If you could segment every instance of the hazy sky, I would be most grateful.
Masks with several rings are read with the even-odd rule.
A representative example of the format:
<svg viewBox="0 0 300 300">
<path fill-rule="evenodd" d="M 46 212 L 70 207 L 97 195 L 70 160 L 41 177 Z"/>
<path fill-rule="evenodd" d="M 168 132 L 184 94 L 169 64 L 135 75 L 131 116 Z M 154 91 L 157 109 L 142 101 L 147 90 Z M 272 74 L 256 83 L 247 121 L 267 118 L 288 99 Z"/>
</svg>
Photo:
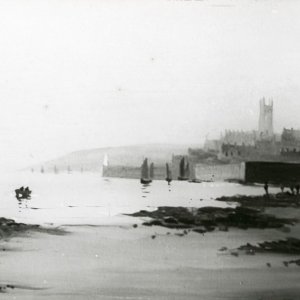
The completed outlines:
<svg viewBox="0 0 300 300">
<path fill-rule="evenodd" d="M 250 130 L 258 127 L 258 101 L 262 96 L 274 98 L 274 118 L 276 131 L 281 131 L 283 126 L 299 128 L 300 122 L 300 1 L 247 1 L 235 0 L 204 1 L 90 0 L 0 0 L 0 162 L 0 166 L 24 166 L 78 149 L 129 144 L 166 142 L 171 143 L 201 143 L 207 134 L 211 137 L 217 137 L 225 128 Z"/>
</svg>

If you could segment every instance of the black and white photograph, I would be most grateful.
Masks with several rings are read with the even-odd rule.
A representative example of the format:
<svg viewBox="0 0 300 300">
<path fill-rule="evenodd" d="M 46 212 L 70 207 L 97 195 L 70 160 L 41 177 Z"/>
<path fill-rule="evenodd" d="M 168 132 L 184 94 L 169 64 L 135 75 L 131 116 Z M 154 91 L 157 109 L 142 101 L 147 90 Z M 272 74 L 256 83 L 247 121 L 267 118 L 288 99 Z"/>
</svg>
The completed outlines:
<svg viewBox="0 0 300 300">
<path fill-rule="evenodd" d="M 280 300 L 300 300 L 300 5 L 300 0 L 0 0 L 0 300 Z"/>
</svg>

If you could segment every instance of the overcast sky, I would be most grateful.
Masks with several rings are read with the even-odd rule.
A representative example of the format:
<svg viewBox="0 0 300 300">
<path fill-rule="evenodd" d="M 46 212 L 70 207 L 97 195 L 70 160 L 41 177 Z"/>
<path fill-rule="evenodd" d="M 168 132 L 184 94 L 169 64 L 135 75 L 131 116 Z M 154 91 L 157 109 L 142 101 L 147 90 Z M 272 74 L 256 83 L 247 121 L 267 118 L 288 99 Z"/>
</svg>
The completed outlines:
<svg viewBox="0 0 300 300">
<path fill-rule="evenodd" d="M 258 101 L 262 96 L 274 98 L 274 119 L 276 131 L 281 131 L 283 126 L 300 128 L 300 1 L 255 1 L 229 0 L 209 1 L 85 0 L 0 0 L 0 166 L 24 166 L 75 150 L 99 147 L 146 143 L 202 143 L 207 134 L 211 137 L 218 137 L 220 132 L 226 128 L 247 130 L 256 129 L 258 124 Z"/>
</svg>

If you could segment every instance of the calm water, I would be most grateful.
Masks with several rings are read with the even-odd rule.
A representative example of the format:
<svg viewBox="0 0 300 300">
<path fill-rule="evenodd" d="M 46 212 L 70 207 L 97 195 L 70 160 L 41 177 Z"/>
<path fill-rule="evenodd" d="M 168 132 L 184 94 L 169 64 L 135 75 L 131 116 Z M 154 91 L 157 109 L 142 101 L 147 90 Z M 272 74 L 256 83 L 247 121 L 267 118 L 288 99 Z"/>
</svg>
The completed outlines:
<svg viewBox="0 0 300 300">
<path fill-rule="evenodd" d="M 21 222 L 33 223 L 76 224 L 103 224 L 128 222 L 128 218 L 121 213 L 131 213 L 143 209 L 154 209 L 158 206 L 186 206 L 190 207 L 213 206 L 223 206 L 227 204 L 212 200 L 216 197 L 224 195 L 249 194 L 263 194 L 263 187 L 246 186 L 230 183 L 203 183 L 199 184 L 173 181 L 169 187 L 165 181 L 155 181 L 149 186 L 140 185 L 139 180 L 110 178 L 108 179 L 102 178 L 100 174 L 81 173 L 67 174 L 51 174 L 25 173 L 3 174 L 0 184 L 0 216 L 9 217 Z M 22 185 L 30 187 L 33 191 L 32 200 L 18 202 L 15 196 L 14 190 Z"/>
</svg>

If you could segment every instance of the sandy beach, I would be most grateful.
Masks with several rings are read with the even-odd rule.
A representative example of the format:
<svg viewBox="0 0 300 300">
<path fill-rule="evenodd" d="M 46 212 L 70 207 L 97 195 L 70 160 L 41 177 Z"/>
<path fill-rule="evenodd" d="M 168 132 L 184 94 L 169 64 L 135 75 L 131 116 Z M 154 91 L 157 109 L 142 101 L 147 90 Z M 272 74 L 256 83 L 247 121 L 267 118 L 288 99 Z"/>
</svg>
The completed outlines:
<svg viewBox="0 0 300 300">
<path fill-rule="evenodd" d="M 254 229 L 250 227 L 246 230 L 231 226 L 228 231 L 221 231 L 217 228 L 211 232 L 201 233 L 190 231 L 184 235 L 184 229 L 173 229 L 160 226 L 145 226 L 141 224 L 151 219 L 147 217 L 134 217 L 126 215 L 144 209 L 151 211 L 160 206 L 208 207 L 234 207 L 235 204 L 210 199 L 225 195 L 229 196 L 239 194 L 262 195 L 262 187 L 250 187 L 227 183 L 203 184 L 176 183 L 169 188 L 164 182 L 156 182 L 146 189 L 141 189 L 140 184 L 135 181 L 114 179 L 109 181 L 101 180 L 96 176 L 26 176 L 21 174 L 22 180 L 36 191 L 28 202 L 20 204 L 7 191 L 11 190 L 12 180 L 19 181 L 18 177 L 9 177 L 0 189 L 2 197 L 1 208 L 2 216 L 27 224 L 38 224 L 42 227 L 38 230 L 34 227 L 0 238 L 0 299 L 51 299 L 55 300 L 72 299 L 159 299 L 190 299 L 217 300 L 221 299 L 286 300 L 299 300 L 299 291 L 300 267 L 293 263 L 286 267 L 283 262 L 299 259 L 299 255 L 263 253 L 248 255 L 242 252 L 232 256 L 237 248 L 248 243 L 255 244 L 266 241 L 284 239 L 288 237 L 300 238 L 300 225 L 285 225 L 289 230 L 279 228 Z M 283 218 L 299 218 L 299 207 L 268 207 L 265 212 Z M 219 251 L 225 247 L 228 251 Z M 48 227 L 53 230 L 43 230 Z"/>
<path fill-rule="evenodd" d="M 300 300 L 300 38 L 300 1 L 268 0 L 90 0 L 0 0 L 0 100 L 0 300 Z"/>
<path fill-rule="evenodd" d="M 265 240 L 272 236 L 275 240 L 298 234 L 297 225 L 289 234 L 276 229 L 260 230 L 244 230 L 234 229 L 227 232 L 216 231 L 203 235 L 193 232 L 183 236 L 178 235 L 183 231 L 155 226 L 147 227 L 139 224 L 136 229 L 132 226 L 140 221 L 133 218 L 131 222 L 121 225 L 97 226 L 82 225 L 78 226 L 60 226 L 68 234 L 58 235 L 33 232 L 1 242 L 0 267 L 0 284 L 15 287 L 5 289 L 0 299 L 203 299 L 207 300 L 228 299 L 245 299 L 270 300 L 299 299 L 299 289 L 300 270 L 298 266 L 285 267 L 282 261 L 300 258 L 292 255 L 264 254 L 234 256 L 218 250 L 223 247 L 234 249 L 247 242 L 254 243 Z"/>
</svg>

